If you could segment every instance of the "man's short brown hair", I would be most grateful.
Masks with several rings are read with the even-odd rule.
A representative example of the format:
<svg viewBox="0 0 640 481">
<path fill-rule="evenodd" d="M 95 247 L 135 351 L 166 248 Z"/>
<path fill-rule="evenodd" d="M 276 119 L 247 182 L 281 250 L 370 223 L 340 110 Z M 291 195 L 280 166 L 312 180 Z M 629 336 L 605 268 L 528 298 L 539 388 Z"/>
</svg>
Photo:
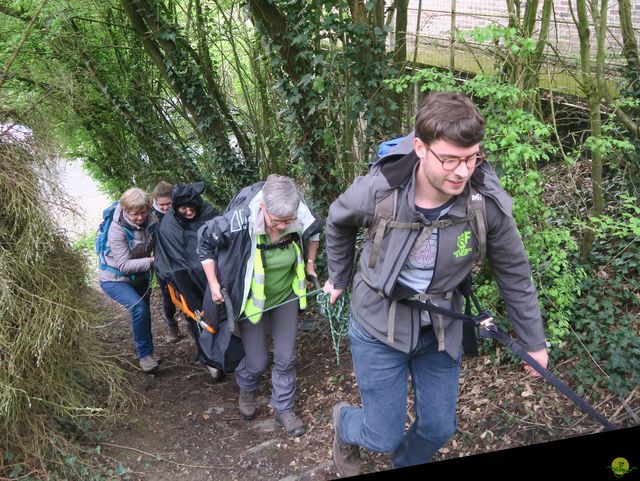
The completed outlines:
<svg viewBox="0 0 640 481">
<path fill-rule="evenodd" d="M 444 93 L 436 92 L 428 95 L 424 102 L 420 107 L 416 116 L 415 127 L 416 136 L 428 145 L 438 140 L 442 139 L 461 147 L 469 147 L 481 142 L 484 135 L 485 122 L 477 107 L 472 100 L 462 94 L 450 92 Z"/>
</svg>

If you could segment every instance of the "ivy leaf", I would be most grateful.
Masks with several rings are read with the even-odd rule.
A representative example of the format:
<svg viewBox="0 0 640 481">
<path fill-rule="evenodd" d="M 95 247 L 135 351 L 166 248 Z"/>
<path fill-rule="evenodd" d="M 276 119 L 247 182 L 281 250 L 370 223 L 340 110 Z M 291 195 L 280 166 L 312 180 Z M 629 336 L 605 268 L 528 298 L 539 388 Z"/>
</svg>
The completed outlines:
<svg viewBox="0 0 640 481">
<path fill-rule="evenodd" d="M 20 465 L 16 465 L 9 474 L 9 478 L 17 478 L 23 472 L 24 468 Z"/>
<path fill-rule="evenodd" d="M 322 93 L 325 89 L 325 85 L 324 80 L 321 76 L 316 76 L 314 79 L 312 89 L 317 92 Z"/>
<path fill-rule="evenodd" d="M 158 33 L 158 38 L 162 40 L 167 40 L 173 42 L 175 42 L 176 38 L 176 34 L 172 32 L 164 31 L 162 31 Z"/>
</svg>

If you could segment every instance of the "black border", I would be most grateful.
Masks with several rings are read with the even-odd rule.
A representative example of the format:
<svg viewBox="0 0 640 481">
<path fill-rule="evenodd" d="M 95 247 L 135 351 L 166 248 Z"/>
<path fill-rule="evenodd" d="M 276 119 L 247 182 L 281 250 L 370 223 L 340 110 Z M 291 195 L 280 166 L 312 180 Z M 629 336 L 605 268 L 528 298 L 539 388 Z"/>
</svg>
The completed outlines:
<svg viewBox="0 0 640 481">
<path fill-rule="evenodd" d="M 601 481 L 620 479 L 626 481 L 640 481 L 640 425 L 606 432 L 574 437 L 566 439 L 442 461 L 411 467 L 369 474 L 345 479 L 361 480 L 406 479 L 452 480 L 474 478 L 474 479 L 507 480 L 511 481 L 532 478 L 542 481 L 560 479 L 596 480 Z M 612 461 L 619 457 L 625 458 L 629 463 L 630 471 L 621 476 L 615 476 L 611 467 Z"/>
</svg>

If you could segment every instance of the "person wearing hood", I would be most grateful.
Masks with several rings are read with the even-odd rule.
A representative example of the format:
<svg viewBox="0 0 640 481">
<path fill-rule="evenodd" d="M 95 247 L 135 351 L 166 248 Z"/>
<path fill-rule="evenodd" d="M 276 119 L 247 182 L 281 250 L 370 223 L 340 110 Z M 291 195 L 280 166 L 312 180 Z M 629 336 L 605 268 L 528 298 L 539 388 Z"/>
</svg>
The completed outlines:
<svg viewBox="0 0 640 481">
<path fill-rule="evenodd" d="M 167 283 L 162 279 L 158 277 L 158 282 L 160 289 L 162 299 L 163 313 L 163 319 L 167 327 L 167 342 L 172 343 L 178 342 L 183 336 L 180 331 L 178 322 L 175 318 L 176 308 L 171 299 L 168 289 Z M 152 210 L 160 222 L 162 222 L 163 217 L 169 212 L 172 206 L 172 193 L 173 185 L 165 181 L 161 181 L 155 186 L 152 196 Z"/>
<path fill-rule="evenodd" d="M 131 315 L 131 328 L 141 369 L 145 372 L 155 372 L 158 368 L 158 362 L 153 356 L 154 349 L 151 328 L 150 297 L 150 274 L 155 260 L 151 253 L 153 249 L 157 220 L 154 214 L 150 212 L 151 204 L 150 196 L 141 188 L 131 188 L 122 194 L 113 215 L 113 221 L 110 226 L 107 235 L 108 252 L 104 254 L 105 268 L 99 270 L 99 280 L 101 288 L 107 295 L 127 309 Z"/>
<path fill-rule="evenodd" d="M 164 216 L 159 229 L 156 250 L 156 271 L 160 283 L 170 284 L 178 294 L 183 296 L 191 311 L 200 310 L 207 284 L 206 277 L 196 252 L 198 229 L 207 221 L 217 216 L 219 212 L 201 198 L 205 188 L 203 181 L 189 184 L 179 184 L 173 188 L 171 208 Z M 202 354 L 197 340 L 199 336 L 198 328 L 194 320 L 186 315 L 190 334 L 194 339 L 198 348 L 198 359 L 202 361 Z"/>
</svg>

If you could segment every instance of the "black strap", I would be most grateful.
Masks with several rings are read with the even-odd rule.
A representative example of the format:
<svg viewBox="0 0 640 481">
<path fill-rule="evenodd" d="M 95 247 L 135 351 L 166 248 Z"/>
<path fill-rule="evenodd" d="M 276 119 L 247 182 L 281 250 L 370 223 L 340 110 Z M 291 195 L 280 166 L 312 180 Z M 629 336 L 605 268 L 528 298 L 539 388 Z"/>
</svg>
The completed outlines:
<svg viewBox="0 0 640 481">
<path fill-rule="evenodd" d="M 462 340 L 464 356 L 475 357 L 479 355 L 479 350 L 475 324 L 468 322 L 463 322 L 463 335 Z M 471 300 L 469 296 L 465 296 L 465 315 L 472 316 L 472 311 Z"/>
<path fill-rule="evenodd" d="M 257 248 L 262 250 L 283 249 L 290 244 L 295 241 L 298 237 L 291 234 L 285 236 L 281 239 L 274 243 L 257 243 Z"/>
<path fill-rule="evenodd" d="M 601 424 L 607 431 L 616 429 L 618 427 L 609 421 L 592 406 L 581 398 L 564 383 L 556 377 L 549 371 L 532 358 L 521 345 L 512 339 L 509 335 L 493 323 L 492 327 L 487 329 L 489 336 L 501 343 L 538 372 L 551 384 L 562 393 L 576 404 L 581 410 L 589 415 Z"/>
<path fill-rule="evenodd" d="M 608 430 L 616 429 L 616 426 L 609 421 L 592 406 L 581 398 L 564 383 L 556 377 L 528 354 L 524 348 L 493 322 L 493 316 L 484 310 L 477 317 L 442 308 L 433 304 L 428 300 L 424 302 L 415 300 L 403 300 L 402 302 L 418 309 L 465 321 L 481 328 L 483 333 L 499 342 L 542 375 L 541 376 L 572 401 L 582 410 L 592 417 Z M 471 291 L 469 291 L 469 296 L 473 301 L 477 308 L 480 304 Z"/>
</svg>

